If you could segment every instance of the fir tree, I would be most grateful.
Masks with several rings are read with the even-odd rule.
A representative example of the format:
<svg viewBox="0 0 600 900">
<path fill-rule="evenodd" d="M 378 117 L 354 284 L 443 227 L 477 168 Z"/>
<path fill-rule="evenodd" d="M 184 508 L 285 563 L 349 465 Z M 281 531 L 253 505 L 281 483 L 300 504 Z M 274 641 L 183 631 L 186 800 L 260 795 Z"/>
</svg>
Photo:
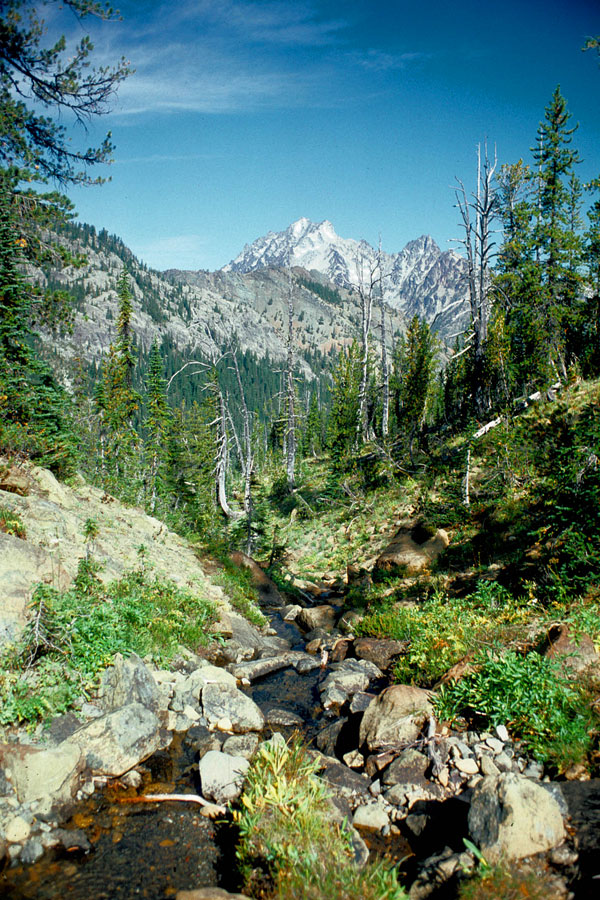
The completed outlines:
<svg viewBox="0 0 600 900">
<path fill-rule="evenodd" d="M 146 433 L 145 448 L 148 468 L 147 479 L 147 490 L 150 511 L 154 514 L 157 506 L 157 498 L 165 493 L 166 455 L 166 450 L 171 422 L 171 411 L 167 401 L 163 362 L 156 338 L 151 347 L 147 377 L 146 414 L 144 425 Z"/>
</svg>

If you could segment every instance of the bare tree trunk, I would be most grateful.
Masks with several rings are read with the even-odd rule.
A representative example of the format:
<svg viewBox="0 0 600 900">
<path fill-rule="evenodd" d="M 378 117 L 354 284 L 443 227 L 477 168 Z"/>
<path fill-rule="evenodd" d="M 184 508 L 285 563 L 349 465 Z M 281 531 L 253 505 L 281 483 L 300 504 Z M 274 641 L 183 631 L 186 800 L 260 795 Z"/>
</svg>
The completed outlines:
<svg viewBox="0 0 600 900">
<path fill-rule="evenodd" d="M 382 438 L 384 442 L 387 440 L 389 429 L 389 415 L 390 395 L 389 370 L 387 352 L 387 346 L 385 314 L 385 305 L 384 301 L 382 280 L 380 279 L 378 292 L 380 304 L 381 326 L 381 356 L 382 378 L 382 419 L 381 426 Z M 378 248 L 379 270 L 381 275 L 381 240 Z"/>
<path fill-rule="evenodd" d="M 286 427 L 286 464 L 287 484 L 290 492 L 294 490 L 295 482 L 296 438 L 295 417 L 295 406 L 293 368 L 293 311 L 292 284 L 290 279 L 288 294 L 288 325 L 287 348 L 286 389 L 287 422 Z"/>
<path fill-rule="evenodd" d="M 228 503 L 226 488 L 226 479 L 228 464 L 228 446 L 227 423 L 228 412 L 222 392 L 218 387 L 219 412 L 218 427 L 217 450 L 216 473 L 218 502 L 223 512 L 227 518 L 234 519 L 239 518 L 240 514 L 233 511 Z"/>
<path fill-rule="evenodd" d="M 474 360 L 474 377 L 473 390 L 476 408 L 481 413 L 487 405 L 484 396 L 483 369 L 485 346 L 487 340 L 491 304 L 489 268 L 492 244 L 490 240 L 491 224 L 496 206 L 496 200 L 493 183 L 497 162 L 495 155 L 493 164 L 489 159 L 486 148 L 485 158 L 482 165 L 480 145 L 478 147 L 477 188 L 473 201 L 469 202 L 464 185 L 459 179 L 460 191 L 456 191 L 457 205 L 461 213 L 465 235 L 464 239 L 459 242 L 465 246 L 467 266 L 467 277 L 473 334 L 470 348 L 473 352 Z M 471 209 L 474 214 L 474 222 L 471 218 Z"/>
<path fill-rule="evenodd" d="M 244 498 L 243 503 L 246 516 L 246 553 L 250 556 L 253 548 L 252 531 L 253 517 L 252 478 L 254 463 L 252 444 L 252 430 L 249 411 L 247 406 L 236 353 L 232 351 L 232 355 L 240 397 L 240 404 L 242 413 L 243 431 L 243 441 L 241 465 L 244 479 Z"/>
<path fill-rule="evenodd" d="M 364 273 L 365 261 L 364 256 L 357 264 L 359 275 L 358 291 L 361 303 L 361 344 L 362 348 L 361 369 L 361 378 L 358 397 L 358 414 L 356 426 L 355 447 L 359 446 L 360 442 L 368 439 L 367 402 L 368 368 L 370 335 L 371 327 L 374 292 L 375 285 L 381 280 L 381 274 L 379 270 L 379 260 L 374 263 L 369 263 L 369 270 L 367 280 Z"/>
</svg>

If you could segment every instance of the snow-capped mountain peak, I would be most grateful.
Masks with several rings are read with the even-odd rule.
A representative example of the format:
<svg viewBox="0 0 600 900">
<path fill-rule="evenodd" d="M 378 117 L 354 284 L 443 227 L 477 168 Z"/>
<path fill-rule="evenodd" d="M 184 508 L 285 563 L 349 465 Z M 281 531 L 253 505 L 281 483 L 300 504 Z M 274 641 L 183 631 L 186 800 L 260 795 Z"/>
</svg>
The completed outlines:
<svg viewBox="0 0 600 900">
<path fill-rule="evenodd" d="M 378 252 L 366 241 L 340 237 L 329 219 L 316 224 L 306 217 L 301 217 L 281 232 L 270 232 L 249 245 L 221 271 L 245 273 L 267 267 L 299 267 L 320 272 L 338 285 L 345 288 L 359 287 L 366 274 L 376 263 Z M 431 321 L 443 314 L 443 308 L 465 295 L 463 259 L 452 251 L 442 251 L 431 236 L 421 235 L 395 254 L 381 253 L 384 298 L 388 304 L 403 311 L 408 316 L 417 314 Z"/>
</svg>

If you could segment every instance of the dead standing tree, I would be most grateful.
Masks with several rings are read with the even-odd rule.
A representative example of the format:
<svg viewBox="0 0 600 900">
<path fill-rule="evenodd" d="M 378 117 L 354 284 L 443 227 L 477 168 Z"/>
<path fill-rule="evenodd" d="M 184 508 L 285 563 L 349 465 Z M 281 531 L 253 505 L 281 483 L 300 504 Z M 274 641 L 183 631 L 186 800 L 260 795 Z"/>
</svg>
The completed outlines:
<svg viewBox="0 0 600 900">
<path fill-rule="evenodd" d="M 355 439 L 355 449 L 363 442 L 369 439 L 367 398 L 370 339 L 373 305 L 377 286 L 381 284 L 381 262 L 380 253 L 373 259 L 367 259 L 364 255 L 357 260 L 358 283 L 357 287 L 361 306 L 361 377 L 358 395 L 358 410 Z"/>
<path fill-rule="evenodd" d="M 464 238 L 458 240 L 466 249 L 468 295 L 471 317 L 471 329 L 464 352 L 471 351 L 473 363 L 472 387 L 475 411 L 481 414 L 488 409 L 484 379 L 484 360 L 491 310 L 491 290 L 490 265 L 494 244 L 490 237 L 492 224 L 496 208 L 496 196 L 493 182 L 497 164 L 496 152 L 492 163 L 489 159 L 486 146 L 483 164 L 481 157 L 481 145 L 477 147 L 477 181 L 476 192 L 469 203 L 463 182 L 457 178 L 460 188 L 456 190 L 457 207 L 460 211 L 465 234 Z"/>
<path fill-rule="evenodd" d="M 290 276 L 288 291 L 288 324 L 287 347 L 286 380 L 286 405 L 287 409 L 286 434 L 286 472 L 288 489 L 291 493 L 295 487 L 296 431 L 295 406 L 295 396 L 293 366 L 293 302 L 291 274 Z"/>
</svg>

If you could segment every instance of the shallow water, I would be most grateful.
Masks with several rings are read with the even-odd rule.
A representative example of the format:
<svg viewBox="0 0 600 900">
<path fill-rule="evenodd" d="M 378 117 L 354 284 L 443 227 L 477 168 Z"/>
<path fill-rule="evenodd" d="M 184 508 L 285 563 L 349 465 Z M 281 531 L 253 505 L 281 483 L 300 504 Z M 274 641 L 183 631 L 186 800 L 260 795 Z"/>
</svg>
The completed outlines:
<svg viewBox="0 0 600 900">
<path fill-rule="evenodd" d="M 178 890 L 218 884 L 223 861 L 214 824 L 200 814 L 200 806 L 173 801 L 142 805 L 123 803 L 125 799 L 134 797 L 136 792 L 125 789 L 116 783 L 78 806 L 75 814 L 64 829 L 84 831 L 93 848 L 91 852 L 50 851 L 36 864 L 8 869 L 0 878 L 0 896 L 9 900 L 135 900 L 162 900 L 175 895 Z M 177 739 L 170 751 L 164 751 L 149 760 L 142 790 L 147 793 L 177 792 L 196 793 L 195 768 L 190 767 L 191 753 Z"/>
</svg>

